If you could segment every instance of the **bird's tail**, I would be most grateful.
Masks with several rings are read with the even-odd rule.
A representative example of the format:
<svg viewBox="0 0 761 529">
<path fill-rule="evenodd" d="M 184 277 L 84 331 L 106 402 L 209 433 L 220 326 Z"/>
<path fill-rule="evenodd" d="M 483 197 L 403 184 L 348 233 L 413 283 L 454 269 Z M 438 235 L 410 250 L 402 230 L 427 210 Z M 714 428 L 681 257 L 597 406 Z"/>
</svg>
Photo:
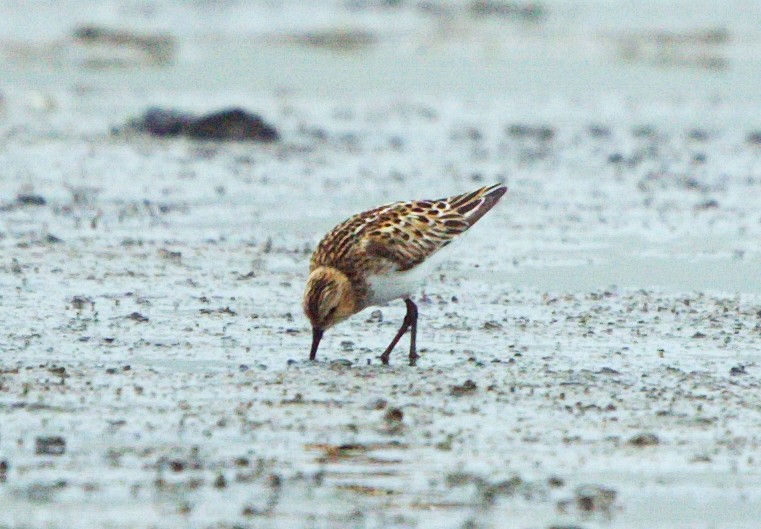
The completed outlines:
<svg viewBox="0 0 761 529">
<path fill-rule="evenodd" d="M 475 191 L 452 197 L 448 199 L 452 208 L 463 216 L 464 219 L 470 227 L 482 217 L 496 204 L 507 191 L 507 187 L 501 184 L 496 184 L 481 188 Z"/>
</svg>

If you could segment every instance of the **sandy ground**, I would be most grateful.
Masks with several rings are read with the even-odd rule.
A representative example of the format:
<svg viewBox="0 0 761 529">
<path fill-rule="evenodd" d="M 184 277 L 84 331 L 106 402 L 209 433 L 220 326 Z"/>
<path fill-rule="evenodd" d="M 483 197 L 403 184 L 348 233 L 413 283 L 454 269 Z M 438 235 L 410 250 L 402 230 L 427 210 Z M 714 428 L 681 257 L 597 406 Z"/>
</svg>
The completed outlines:
<svg viewBox="0 0 761 529">
<path fill-rule="evenodd" d="M 731 45 L 725 74 L 688 62 L 665 70 L 711 80 L 707 92 L 679 98 L 611 93 L 585 98 L 576 93 L 421 96 L 413 93 L 341 97 L 277 90 L 141 87 L 133 63 L 103 72 L 82 68 L 81 51 L 64 47 L 64 65 L 40 65 L 38 56 L 18 59 L 18 34 L 13 36 L 12 81 L 1 85 L 0 120 L 0 527 L 11 527 L 556 528 L 752 528 L 761 520 L 761 409 L 759 350 L 761 346 L 761 140 L 752 119 L 760 100 L 720 91 L 738 67 Z M 419 366 L 406 366 L 403 340 L 387 368 L 376 360 L 404 316 L 402 303 L 365 311 L 327 334 L 317 364 L 306 362 L 311 334 L 299 306 L 310 250 L 329 227 L 362 208 L 399 199 L 435 198 L 503 180 L 511 189 L 504 201 L 462 240 L 420 294 Z M 235 104 L 257 111 L 280 129 L 283 140 L 272 145 L 161 140 L 127 133 L 119 127 L 152 104 L 201 112 Z M 382 36 L 387 13 L 363 15 Z M 67 82 L 46 82 L 51 68 Z M 122 75 L 126 85 L 108 85 L 107 78 Z M 743 40 L 758 38 L 738 25 Z"/>
</svg>

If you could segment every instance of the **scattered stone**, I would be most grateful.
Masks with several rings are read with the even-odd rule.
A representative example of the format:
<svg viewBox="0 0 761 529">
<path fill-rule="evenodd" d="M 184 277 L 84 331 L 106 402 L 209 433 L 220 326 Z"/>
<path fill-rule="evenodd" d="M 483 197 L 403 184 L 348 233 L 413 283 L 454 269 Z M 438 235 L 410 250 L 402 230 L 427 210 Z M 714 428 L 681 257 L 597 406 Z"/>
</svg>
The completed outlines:
<svg viewBox="0 0 761 529">
<path fill-rule="evenodd" d="M 654 127 L 645 125 L 646 126 L 641 126 L 637 127 L 632 130 L 632 135 L 637 138 L 652 138 L 656 136 L 656 131 Z"/>
<path fill-rule="evenodd" d="M 628 444 L 634 446 L 639 447 L 654 446 L 659 444 L 660 442 L 659 438 L 655 434 L 651 433 L 641 433 L 631 438 L 628 442 Z"/>
<path fill-rule="evenodd" d="M 473 393 L 478 389 L 476 384 L 473 380 L 467 379 L 462 385 L 458 385 L 452 386 L 450 391 L 450 395 L 457 396 L 461 396 L 468 395 Z"/>
<path fill-rule="evenodd" d="M 696 211 L 697 210 L 702 210 L 715 209 L 719 207 L 719 205 L 718 201 L 714 199 L 710 199 L 710 200 L 705 201 L 695 206 Z"/>
<path fill-rule="evenodd" d="M 64 438 L 59 436 L 53 436 L 49 437 L 37 437 L 35 440 L 35 454 L 40 455 L 64 455 L 66 448 L 66 442 Z"/>
<path fill-rule="evenodd" d="M 170 64 L 176 57 L 177 44 L 173 37 L 165 34 L 143 35 L 125 31 L 117 30 L 91 25 L 85 25 L 74 30 L 74 40 L 87 46 L 97 46 L 116 49 L 123 48 L 131 49 L 139 53 L 151 63 L 161 65 Z M 115 64 L 124 63 L 123 59 L 114 58 L 111 62 Z M 101 61 L 92 61 L 92 65 L 104 65 L 109 63 Z"/>
<path fill-rule="evenodd" d="M 39 195 L 27 194 L 19 194 L 16 198 L 17 204 L 25 206 L 43 206 L 47 204 L 45 198 Z"/>
<path fill-rule="evenodd" d="M 483 504 L 492 506 L 498 497 L 509 497 L 515 495 L 518 490 L 531 488 L 518 475 L 511 478 L 500 482 L 492 483 L 484 481 L 479 486 Z"/>
<path fill-rule="evenodd" d="M 404 415 L 402 409 L 395 407 L 390 407 L 384 415 L 384 420 L 388 423 L 402 423 Z"/>
<path fill-rule="evenodd" d="M 226 488 L 227 484 L 226 480 L 223 474 L 219 473 L 215 479 L 213 485 L 215 488 L 219 489 Z"/>
<path fill-rule="evenodd" d="M 178 473 L 184 471 L 186 467 L 186 465 L 184 461 L 180 460 L 171 460 L 168 464 L 170 469 L 174 472 Z"/>
<path fill-rule="evenodd" d="M 200 117 L 189 124 L 186 132 L 189 137 L 196 139 L 223 140 L 247 140 L 263 142 L 271 142 L 279 140 L 279 134 L 275 128 L 264 122 L 261 117 L 236 108 L 236 109 L 225 110 Z"/>
<path fill-rule="evenodd" d="M 7 460 L 0 460 L 0 483 L 5 483 L 7 480 L 7 475 L 9 468 L 9 464 Z"/>
<path fill-rule="evenodd" d="M 199 309 L 199 313 L 206 315 L 217 314 L 233 316 L 237 316 L 236 312 L 228 307 L 221 307 L 216 309 L 209 309 L 207 308 Z"/>
<path fill-rule="evenodd" d="M 624 156 L 620 153 L 611 153 L 608 157 L 608 162 L 612 164 L 619 164 L 623 162 L 624 160 Z"/>
<path fill-rule="evenodd" d="M 127 317 L 130 319 L 139 323 L 144 323 L 149 321 L 149 318 L 145 316 L 138 312 L 133 312 Z"/>
<path fill-rule="evenodd" d="M 596 512 L 609 513 L 613 507 L 617 494 L 615 490 L 595 485 L 584 485 L 577 488 L 575 492 L 575 499 L 578 510 L 582 512 Z"/>
<path fill-rule="evenodd" d="M 611 132 L 609 128 L 601 125 L 589 125 L 588 131 L 590 136 L 596 138 L 607 138 L 611 136 Z"/>
<path fill-rule="evenodd" d="M 748 134 L 746 139 L 748 143 L 749 143 L 753 145 L 761 145 L 761 131 L 753 131 Z"/>
<path fill-rule="evenodd" d="M 693 339 L 702 339 L 707 337 L 707 335 L 699 331 L 695 333 L 692 336 Z"/>
<path fill-rule="evenodd" d="M 127 129 L 149 134 L 159 137 L 167 137 L 186 136 L 192 139 L 205 140 L 246 141 L 271 142 L 278 141 L 280 136 L 277 130 L 271 125 L 265 122 L 259 115 L 253 114 L 239 108 L 234 108 L 223 110 L 198 117 L 174 110 L 166 110 L 158 108 L 150 108 L 142 117 L 129 122 Z"/>
<path fill-rule="evenodd" d="M 491 320 L 484 323 L 483 328 L 486 330 L 498 330 L 502 329 L 502 325 L 498 322 L 493 320 Z"/>
<path fill-rule="evenodd" d="M 376 35 L 368 31 L 360 30 L 327 30 L 329 31 L 313 32 L 292 37 L 293 41 L 299 44 L 312 47 L 329 49 L 336 51 L 355 51 L 361 49 L 367 48 L 376 43 L 378 39 Z"/>
<path fill-rule="evenodd" d="M 693 129 L 688 132 L 687 136 L 690 140 L 702 142 L 709 140 L 709 134 L 707 131 L 700 129 Z"/>
<path fill-rule="evenodd" d="M 729 372 L 730 376 L 734 376 L 745 375 L 747 374 L 746 367 L 743 365 L 738 365 L 732 367 Z"/>
<path fill-rule="evenodd" d="M 539 2 L 515 2 L 500 0 L 477 0 L 472 2 L 469 7 L 469 11 L 472 16 L 479 17 L 484 17 L 495 16 L 529 22 L 537 22 L 543 20 L 546 16 L 545 6 Z"/>
<path fill-rule="evenodd" d="M 351 367 L 354 363 L 350 360 L 346 359 L 335 359 L 330 362 L 331 367 Z"/>
<path fill-rule="evenodd" d="M 507 132 L 511 136 L 516 138 L 535 139 L 544 142 L 548 142 L 554 138 L 555 130 L 547 126 L 538 126 L 534 127 L 521 124 L 515 124 L 508 127 Z"/>
<path fill-rule="evenodd" d="M 174 251 L 168 250 L 164 248 L 160 248 L 158 252 L 159 257 L 170 261 L 177 262 L 181 262 L 182 253 L 179 251 Z"/>
<path fill-rule="evenodd" d="M 70 301 L 71 306 L 76 310 L 80 311 L 84 309 L 85 305 L 92 305 L 93 301 L 92 299 L 86 296 L 74 296 Z"/>
</svg>

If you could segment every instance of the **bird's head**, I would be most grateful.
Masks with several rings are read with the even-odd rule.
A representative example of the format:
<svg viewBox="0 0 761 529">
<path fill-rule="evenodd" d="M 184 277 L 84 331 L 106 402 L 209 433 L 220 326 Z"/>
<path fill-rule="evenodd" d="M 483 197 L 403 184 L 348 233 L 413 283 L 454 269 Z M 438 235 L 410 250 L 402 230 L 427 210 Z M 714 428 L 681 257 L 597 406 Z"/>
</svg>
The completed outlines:
<svg viewBox="0 0 761 529">
<path fill-rule="evenodd" d="M 356 304 L 353 291 L 349 280 L 344 273 L 334 268 L 328 267 L 318 267 L 311 272 L 306 285 L 303 302 L 303 309 L 313 328 L 313 341 L 309 359 L 314 359 L 324 331 L 347 318 L 356 312 Z"/>
</svg>

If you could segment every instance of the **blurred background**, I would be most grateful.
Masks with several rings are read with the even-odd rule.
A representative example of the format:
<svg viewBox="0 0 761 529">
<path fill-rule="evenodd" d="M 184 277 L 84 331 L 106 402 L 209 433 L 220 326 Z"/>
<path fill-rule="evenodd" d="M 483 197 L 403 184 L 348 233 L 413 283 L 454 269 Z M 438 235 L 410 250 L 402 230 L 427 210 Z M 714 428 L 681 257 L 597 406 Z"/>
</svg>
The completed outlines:
<svg viewBox="0 0 761 529">
<path fill-rule="evenodd" d="M 496 227 L 511 235 L 506 250 L 512 257 L 501 279 L 546 288 L 588 288 L 607 284 L 756 291 L 760 220 L 755 203 L 760 194 L 761 94 L 761 3 L 753 1 L 674 0 L 670 1 L 471 0 L 189 1 L 132 0 L 35 2 L 1 0 L 0 5 L 0 122 L 5 132 L 3 191 L 9 196 L 36 190 L 46 198 L 84 208 L 80 195 L 95 197 L 81 216 L 121 220 L 123 203 L 167 202 L 169 210 L 185 212 L 170 219 L 172 234 L 255 233 L 257 238 L 292 237 L 290 244 L 311 246 L 319 233 L 354 209 L 414 196 L 442 196 L 495 180 L 511 186 L 511 205 Z M 150 142 L 150 137 L 189 135 L 191 143 Z M 208 144 L 198 140 L 226 138 L 257 143 Z M 146 227 L 137 220 L 134 226 L 116 221 L 113 230 Z M 181 185 L 155 184 L 180 178 Z"/>
<path fill-rule="evenodd" d="M 397 0 L 211 1 L 134 0 L 37 2 L 0 1 L 0 51 L 3 62 L 3 82 L 30 87 L 60 86 L 106 89 L 219 91 L 232 89 L 270 94 L 287 92 L 316 97 L 375 97 L 379 95 L 424 95 L 440 97 L 543 96 L 587 98 L 611 93 L 639 97 L 691 97 L 758 98 L 761 69 L 761 4 L 752 0 L 717 2 L 706 0 L 600 0 L 581 2 L 566 0 Z"/>
</svg>

